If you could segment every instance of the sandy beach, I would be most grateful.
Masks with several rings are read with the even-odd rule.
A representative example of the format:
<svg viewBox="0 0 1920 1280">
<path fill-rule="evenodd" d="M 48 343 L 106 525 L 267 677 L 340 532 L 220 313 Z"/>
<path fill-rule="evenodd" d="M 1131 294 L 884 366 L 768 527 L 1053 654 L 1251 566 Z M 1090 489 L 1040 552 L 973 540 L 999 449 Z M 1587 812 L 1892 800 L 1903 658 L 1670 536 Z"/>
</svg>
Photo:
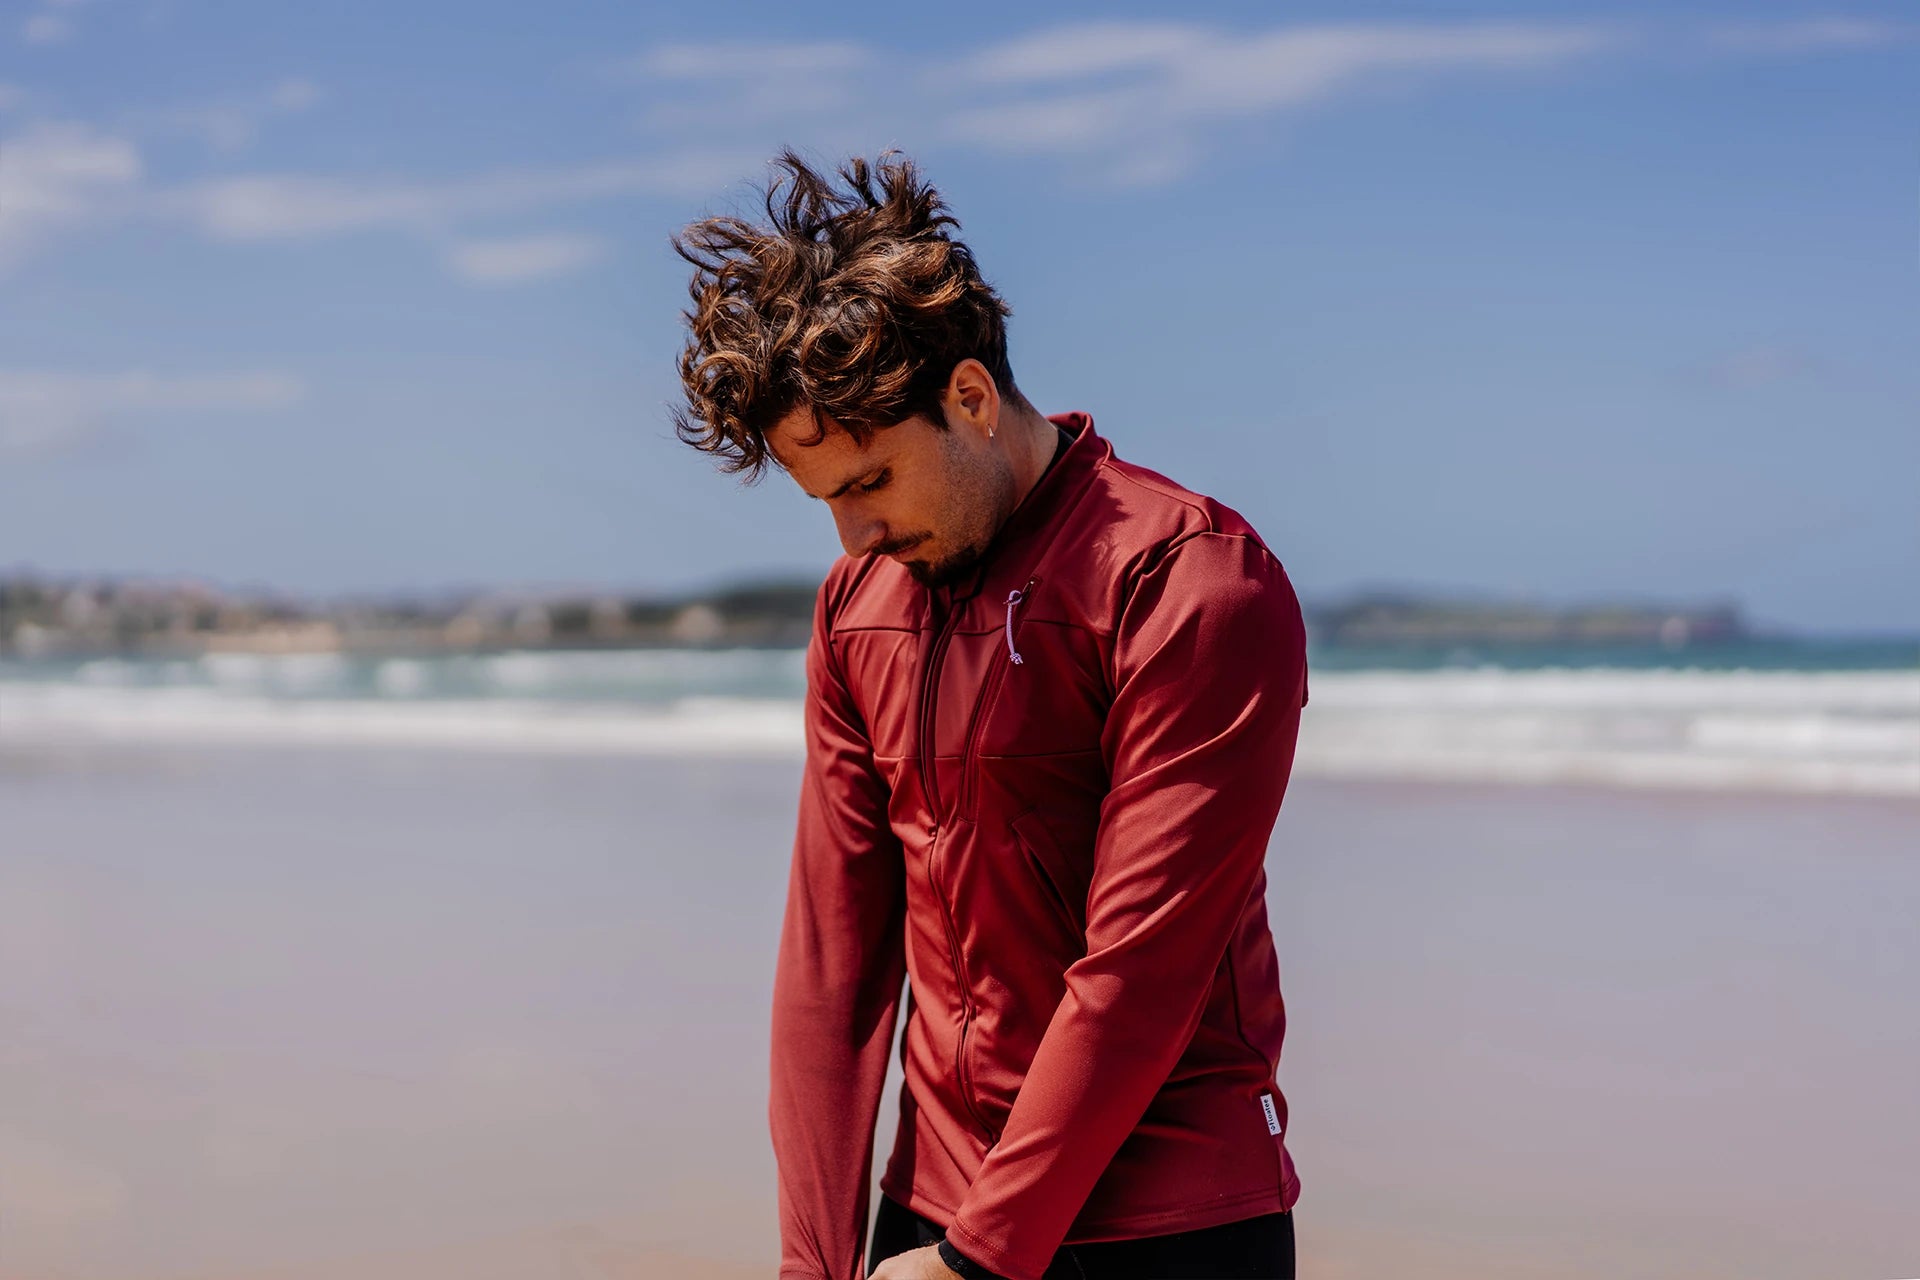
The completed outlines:
<svg viewBox="0 0 1920 1280">
<path fill-rule="evenodd" d="M 514 1280 L 538 1277 L 771 1277 L 777 1252 L 765 1110 L 767 1004 L 798 766 L 790 759 L 544 757 L 408 750 L 0 745 L 0 1275 L 9 1280 Z M 1270 905 L 1291 1021 L 1282 1078 L 1304 1190 L 1297 1217 L 1302 1277 L 1890 1277 L 1920 1274 L 1920 1220 L 1910 1210 L 1920 1138 L 1920 804 L 1904 799 L 1308 779 L 1295 782 L 1269 854 Z"/>
</svg>

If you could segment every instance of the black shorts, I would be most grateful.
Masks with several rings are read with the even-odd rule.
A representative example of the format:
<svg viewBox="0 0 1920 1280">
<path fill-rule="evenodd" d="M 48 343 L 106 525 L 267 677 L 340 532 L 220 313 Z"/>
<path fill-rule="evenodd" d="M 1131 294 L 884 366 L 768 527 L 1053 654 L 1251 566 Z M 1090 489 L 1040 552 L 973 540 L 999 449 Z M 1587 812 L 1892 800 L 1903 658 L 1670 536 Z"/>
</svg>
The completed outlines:
<svg viewBox="0 0 1920 1280">
<path fill-rule="evenodd" d="M 1296 1271 L 1292 1213 L 1271 1213 L 1197 1230 L 1123 1240 L 1061 1246 L 1046 1271 L 1043 1280 L 1293 1280 Z M 945 1228 L 882 1194 L 876 1217 L 868 1267 L 869 1276 L 884 1259 L 940 1241 Z"/>
</svg>

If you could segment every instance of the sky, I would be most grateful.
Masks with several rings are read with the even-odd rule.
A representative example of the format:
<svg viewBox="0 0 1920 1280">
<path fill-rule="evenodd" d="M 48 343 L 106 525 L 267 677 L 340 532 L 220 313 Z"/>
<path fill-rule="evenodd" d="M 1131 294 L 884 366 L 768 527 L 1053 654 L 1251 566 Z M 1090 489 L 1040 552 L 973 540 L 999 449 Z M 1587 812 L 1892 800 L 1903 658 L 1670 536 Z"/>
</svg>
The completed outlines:
<svg viewBox="0 0 1920 1280">
<path fill-rule="evenodd" d="M 1843 632 L 1920 630 L 1920 14 L 1911 5 L 1001 4 L 691 5 L 25 0 L 0 4 L 0 570 L 178 577 L 323 595 L 542 585 L 664 592 L 823 569 L 838 550 L 829 515 L 777 471 L 750 488 L 672 437 L 687 272 L 668 237 L 694 217 L 746 210 L 783 144 L 826 164 L 891 146 L 915 156 L 1007 301 L 1015 379 L 1042 411 L 1086 410 L 1118 452 L 1242 511 L 1311 600 L 1388 587 L 1545 601 L 1739 602 L 1760 625 Z"/>
</svg>

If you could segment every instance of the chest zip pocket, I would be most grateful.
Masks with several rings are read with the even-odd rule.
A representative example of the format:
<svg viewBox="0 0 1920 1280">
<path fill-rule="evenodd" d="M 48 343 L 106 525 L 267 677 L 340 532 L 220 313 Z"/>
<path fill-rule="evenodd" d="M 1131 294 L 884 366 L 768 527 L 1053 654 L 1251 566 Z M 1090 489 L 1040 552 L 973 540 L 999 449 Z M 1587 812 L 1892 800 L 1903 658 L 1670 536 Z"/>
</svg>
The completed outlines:
<svg viewBox="0 0 1920 1280">
<path fill-rule="evenodd" d="M 1030 578 L 1025 587 L 1011 591 L 1005 603 L 1005 636 L 1010 662 L 1015 665 L 1022 665 L 1024 660 L 1015 647 L 1014 630 L 1014 612 L 1017 606 L 1023 602 L 1027 592 L 1031 590 L 1034 580 Z"/>
<path fill-rule="evenodd" d="M 1006 673 L 1015 665 L 1024 665 L 1024 657 L 1018 652 L 1015 639 L 1016 609 L 1029 598 L 1037 578 L 1030 578 L 1024 587 L 1010 592 L 1005 602 L 1004 635 L 1008 659 L 1006 663 L 994 663 L 977 698 L 969 721 L 964 748 L 959 811 L 970 816 L 975 812 L 975 775 L 978 770 L 978 749 L 987 714 L 998 693 Z"/>
</svg>

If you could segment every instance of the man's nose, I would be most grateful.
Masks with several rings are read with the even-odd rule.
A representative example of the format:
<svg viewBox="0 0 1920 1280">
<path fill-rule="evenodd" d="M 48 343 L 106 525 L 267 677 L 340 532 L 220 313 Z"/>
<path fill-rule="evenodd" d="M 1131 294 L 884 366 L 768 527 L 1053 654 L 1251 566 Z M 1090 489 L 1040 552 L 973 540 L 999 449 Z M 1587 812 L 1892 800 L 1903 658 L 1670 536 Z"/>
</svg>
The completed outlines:
<svg viewBox="0 0 1920 1280">
<path fill-rule="evenodd" d="M 855 513 L 836 510 L 834 514 L 838 533 L 844 550 L 851 557 L 861 557 L 871 552 L 873 548 L 885 541 L 887 532 L 885 522 Z"/>
</svg>

